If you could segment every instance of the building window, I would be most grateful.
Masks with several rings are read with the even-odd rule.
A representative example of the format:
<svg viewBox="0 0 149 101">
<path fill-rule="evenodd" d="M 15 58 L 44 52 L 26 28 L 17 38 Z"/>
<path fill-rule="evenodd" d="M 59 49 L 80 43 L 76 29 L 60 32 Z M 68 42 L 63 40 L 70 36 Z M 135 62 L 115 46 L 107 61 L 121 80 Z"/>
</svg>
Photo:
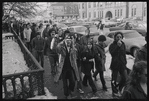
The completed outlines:
<svg viewBox="0 0 149 101">
<path fill-rule="evenodd" d="M 119 16 L 119 8 L 118 10 L 118 18 Z"/>
<path fill-rule="evenodd" d="M 82 3 L 82 9 L 84 9 L 84 3 Z"/>
<path fill-rule="evenodd" d="M 88 8 L 91 8 L 91 3 L 89 1 L 88 6 Z"/>
<path fill-rule="evenodd" d="M 144 3 L 144 4 L 144 15 L 145 17 L 147 12 L 146 3 Z"/>
<path fill-rule="evenodd" d="M 99 10 L 98 12 L 98 19 L 99 17 Z"/>
<path fill-rule="evenodd" d="M 96 2 L 94 2 L 93 7 L 96 7 Z"/>
<path fill-rule="evenodd" d="M 85 13 L 82 13 L 83 17 L 82 15 L 82 18 L 85 18 Z"/>
<path fill-rule="evenodd" d="M 122 16 L 122 8 L 121 11 L 120 16 Z"/>
<path fill-rule="evenodd" d="M 96 12 L 94 12 L 94 18 L 96 18 Z"/>
<path fill-rule="evenodd" d="M 117 16 L 117 10 L 115 10 L 115 16 Z"/>
<path fill-rule="evenodd" d="M 133 9 L 132 7 L 132 11 L 131 15 L 133 16 Z"/>
<path fill-rule="evenodd" d="M 132 8 L 132 17 L 136 15 L 136 5 L 133 5 Z"/>
<path fill-rule="evenodd" d="M 103 5 L 103 3 L 102 3 L 99 4 L 101 8 Z"/>
<path fill-rule="evenodd" d="M 97 7 L 99 7 L 99 1 L 97 4 Z"/>
<path fill-rule="evenodd" d="M 136 14 L 136 8 L 134 8 L 134 17 Z"/>
<path fill-rule="evenodd" d="M 91 12 L 89 12 L 89 18 L 91 18 Z"/>
<path fill-rule="evenodd" d="M 102 12 L 102 19 L 103 17 L 103 10 Z"/>
</svg>

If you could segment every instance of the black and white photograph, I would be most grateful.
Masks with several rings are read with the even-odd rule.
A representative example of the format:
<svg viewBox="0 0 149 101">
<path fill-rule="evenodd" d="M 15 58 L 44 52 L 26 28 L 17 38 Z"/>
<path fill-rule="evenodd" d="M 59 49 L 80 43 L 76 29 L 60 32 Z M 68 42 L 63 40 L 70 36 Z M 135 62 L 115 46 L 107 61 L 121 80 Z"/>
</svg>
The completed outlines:
<svg viewBox="0 0 149 101">
<path fill-rule="evenodd" d="M 147 99 L 147 25 L 147 2 L 143 1 L 126 2 L 120 1 L 116 1 L 114 2 L 2 2 L 2 99 L 26 99 L 30 100 L 35 99 L 110 99 Z"/>
</svg>

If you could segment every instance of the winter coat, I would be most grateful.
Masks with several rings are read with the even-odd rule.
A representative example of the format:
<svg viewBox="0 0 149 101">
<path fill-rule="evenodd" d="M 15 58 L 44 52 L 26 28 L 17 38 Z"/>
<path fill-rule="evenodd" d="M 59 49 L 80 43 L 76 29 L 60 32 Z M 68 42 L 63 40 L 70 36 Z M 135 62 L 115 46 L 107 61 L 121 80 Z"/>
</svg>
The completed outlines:
<svg viewBox="0 0 149 101">
<path fill-rule="evenodd" d="M 115 41 L 110 45 L 109 50 L 109 51 L 112 57 L 112 59 L 110 67 L 111 70 L 126 69 L 126 63 L 127 65 L 126 56 L 126 48 L 124 43 L 122 40 L 122 45 L 120 47 L 118 46 L 116 41 Z"/>
<path fill-rule="evenodd" d="M 43 31 L 42 36 L 44 38 L 49 36 L 48 33 L 49 29 L 47 28 L 46 27 Z"/>
<path fill-rule="evenodd" d="M 38 51 L 43 51 L 45 42 L 44 38 L 42 38 L 42 37 L 38 39 L 36 36 L 35 38 L 33 38 L 31 42 L 32 48 Z"/>
<path fill-rule="evenodd" d="M 94 62 L 93 61 L 89 61 L 90 59 L 94 59 L 94 52 L 93 48 L 91 51 L 87 48 L 89 47 L 84 47 L 84 49 L 81 54 L 82 66 L 81 65 L 82 68 L 81 69 L 84 74 L 89 75 L 90 75 L 91 70 L 94 68 Z M 84 62 L 83 58 L 86 57 L 86 59 Z"/>
<path fill-rule="evenodd" d="M 83 46 L 86 46 L 89 41 L 90 41 L 90 37 L 86 35 L 87 36 L 82 36 L 80 40 L 80 44 Z"/>
<path fill-rule="evenodd" d="M 52 37 L 48 37 L 47 41 L 46 39 L 45 41 L 44 50 L 44 54 L 48 53 L 46 54 L 51 55 L 57 55 L 56 48 L 56 47 L 59 42 L 60 41 L 56 38 L 55 37 L 54 45 L 52 46 L 54 46 L 52 50 L 51 47 Z"/>
<path fill-rule="evenodd" d="M 98 43 L 100 44 L 96 44 L 95 47 L 96 54 L 95 57 L 95 67 L 97 71 L 105 71 L 105 67 L 106 57 L 104 47 L 103 48 L 102 44 Z"/>
<path fill-rule="evenodd" d="M 140 60 L 147 61 L 147 44 L 145 44 L 142 48 L 137 51 L 135 59 L 135 62 L 140 61 Z"/>
<path fill-rule="evenodd" d="M 147 99 L 147 96 L 144 92 L 140 85 L 141 84 L 138 84 L 134 86 L 132 85 L 127 85 L 124 89 L 124 91 L 121 97 L 121 99 Z"/>
<path fill-rule="evenodd" d="M 65 42 L 64 41 L 60 42 L 57 46 L 57 51 L 59 55 L 59 63 L 57 67 L 57 71 L 55 77 L 54 76 L 54 81 L 57 82 L 60 78 L 63 68 L 66 55 L 66 51 L 67 51 L 65 44 Z M 77 50 L 74 46 L 73 44 L 72 47 L 70 49 L 70 55 L 69 60 L 70 58 L 71 65 L 74 71 L 75 75 L 75 80 L 76 78 L 78 82 L 80 79 L 79 73 L 76 60 L 77 60 Z"/>
</svg>

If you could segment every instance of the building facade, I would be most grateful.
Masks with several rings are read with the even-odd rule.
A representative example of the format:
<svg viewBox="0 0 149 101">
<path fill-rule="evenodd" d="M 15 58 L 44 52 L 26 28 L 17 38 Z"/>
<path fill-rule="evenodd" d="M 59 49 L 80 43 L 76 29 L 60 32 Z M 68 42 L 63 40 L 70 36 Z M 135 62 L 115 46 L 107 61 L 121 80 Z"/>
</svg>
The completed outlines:
<svg viewBox="0 0 149 101">
<path fill-rule="evenodd" d="M 53 18 L 59 20 L 72 18 L 76 18 L 80 15 L 79 14 L 78 4 L 73 3 L 69 3 L 61 2 L 62 3 L 57 3 L 51 4 L 51 8 L 49 9 L 52 9 L 52 14 Z"/>
<path fill-rule="evenodd" d="M 146 20 L 147 14 L 147 2 L 80 2 L 82 3 L 78 3 L 79 7 L 79 17 L 83 19 L 86 18 L 92 20 L 90 19 L 102 18 L 100 19 L 105 18 L 103 19 L 110 18 L 114 19 L 117 18 L 129 18 L 127 17 L 131 18 L 138 17 L 144 20 Z"/>
</svg>

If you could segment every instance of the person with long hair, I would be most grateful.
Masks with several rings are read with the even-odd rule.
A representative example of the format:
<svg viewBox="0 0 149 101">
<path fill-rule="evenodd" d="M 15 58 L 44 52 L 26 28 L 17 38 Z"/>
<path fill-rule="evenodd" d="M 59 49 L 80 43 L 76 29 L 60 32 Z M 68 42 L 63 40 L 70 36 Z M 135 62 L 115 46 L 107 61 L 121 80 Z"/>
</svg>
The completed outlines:
<svg viewBox="0 0 149 101">
<path fill-rule="evenodd" d="M 112 90 L 112 95 L 114 96 L 118 96 L 119 98 L 120 94 L 120 93 L 126 82 L 127 76 L 127 70 L 126 63 L 127 65 L 126 54 L 126 48 L 125 44 L 122 40 L 123 38 L 123 34 L 121 32 L 117 32 L 116 34 L 115 32 L 114 39 L 113 43 L 109 46 L 109 51 L 112 57 L 110 68 L 112 72 L 112 78 L 111 82 Z M 119 82 L 117 81 L 118 75 L 119 72 L 121 78 Z"/>
<path fill-rule="evenodd" d="M 95 79 L 96 82 L 97 80 L 96 76 L 99 74 L 103 89 L 103 90 L 107 91 L 106 83 L 104 77 L 104 71 L 106 70 L 105 67 L 106 57 L 104 47 L 105 49 L 106 45 L 104 42 L 106 41 L 106 37 L 104 35 L 100 35 L 98 38 L 98 44 L 95 45 L 95 47 L 97 55 L 95 55 L 95 64 L 96 70 L 93 75 L 93 76 Z"/>
<path fill-rule="evenodd" d="M 121 99 L 147 99 L 147 62 L 145 61 L 139 61 L 135 63 L 134 62 L 133 68 L 129 76 L 128 81 L 124 89 L 123 93 L 121 97 Z"/>
<path fill-rule="evenodd" d="M 88 85 L 88 81 L 91 88 L 92 88 L 93 94 L 96 94 L 97 90 L 97 89 L 93 81 L 91 71 L 94 67 L 94 60 L 95 56 L 93 47 L 93 43 L 89 42 L 88 41 L 87 46 L 85 46 L 81 54 L 82 64 L 82 72 L 86 75 L 84 75 L 82 83 L 84 87 L 85 85 L 87 88 Z"/>
<path fill-rule="evenodd" d="M 58 60 L 58 55 L 56 51 L 56 47 L 59 42 L 58 41 L 56 37 L 56 32 L 53 28 L 51 29 L 50 29 L 48 33 L 49 35 L 48 34 L 48 38 L 49 39 L 45 40 L 44 53 L 45 55 L 46 53 L 49 58 L 51 70 L 51 74 L 54 75 L 55 75 L 56 71 L 56 67 Z"/>
</svg>

